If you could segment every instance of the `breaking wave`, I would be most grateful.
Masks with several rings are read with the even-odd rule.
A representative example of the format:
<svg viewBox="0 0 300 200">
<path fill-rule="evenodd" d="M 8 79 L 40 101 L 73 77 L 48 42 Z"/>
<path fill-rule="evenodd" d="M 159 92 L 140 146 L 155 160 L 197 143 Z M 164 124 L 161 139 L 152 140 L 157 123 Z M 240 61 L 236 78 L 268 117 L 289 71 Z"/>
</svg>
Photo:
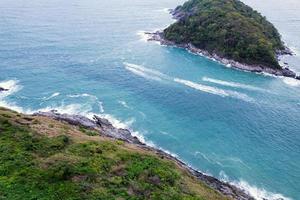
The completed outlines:
<svg viewBox="0 0 300 200">
<path fill-rule="evenodd" d="M 297 80 L 293 78 L 283 77 L 282 79 L 284 83 L 290 86 L 295 87 L 299 87 L 300 85 L 300 80 Z"/>
<path fill-rule="evenodd" d="M 266 190 L 264 188 L 260 188 L 256 186 L 252 185 L 251 185 L 247 182 L 245 180 L 241 179 L 237 181 L 230 181 L 228 177 L 225 173 L 224 171 L 221 171 L 219 175 L 220 180 L 231 184 L 243 190 L 251 196 L 255 198 L 257 200 L 292 200 L 292 199 L 283 195 L 278 193 L 274 193 Z"/>
<path fill-rule="evenodd" d="M 261 91 L 265 91 L 264 89 L 260 88 L 250 85 L 243 84 L 239 83 L 226 81 L 215 79 L 214 79 L 207 77 L 203 77 L 202 80 L 204 81 L 213 83 L 221 85 L 226 86 L 237 88 L 248 89 L 246 90 Z"/>
<path fill-rule="evenodd" d="M 49 100 L 56 97 L 60 95 L 60 93 L 58 92 L 56 92 L 51 95 L 52 96 L 46 97 L 41 98 L 44 100 Z"/>
<path fill-rule="evenodd" d="M 246 94 L 235 91 L 219 89 L 219 88 L 201 84 L 197 83 L 187 80 L 177 78 L 173 78 L 156 70 L 150 69 L 143 66 L 124 62 L 125 68 L 135 74 L 144 78 L 153 80 L 158 81 L 164 81 L 175 82 L 189 87 L 200 91 L 216 95 L 223 97 L 230 97 L 242 100 L 248 102 L 252 102 L 255 100 Z M 208 79 L 211 81 L 213 80 Z"/>
<path fill-rule="evenodd" d="M 222 97 L 230 97 L 242 100 L 248 102 L 252 102 L 255 100 L 246 94 L 240 93 L 235 91 L 225 90 L 214 87 L 209 86 L 193 82 L 192 81 L 175 78 L 174 77 L 174 81 L 197 90 L 208 93 L 221 96 Z"/>
<path fill-rule="evenodd" d="M 138 35 L 140 37 L 140 41 L 147 42 L 150 38 L 150 36 L 149 35 L 144 32 L 146 31 L 139 31 L 135 34 Z"/>
<path fill-rule="evenodd" d="M 126 102 L 124 101 L 118 101 L 118 103 L 122 105 L 124 107 L 128 109 L 130 109 L 130 108 Z"/>
<path fill-rule="evenodd" d="M 8 90 L 9 91 L 2 91 L 0 94 L 0 106 L 3 107 L 9 108 L 18 112 L 28 113 L 32 112 L 29 110 L 25 110 L 21 107 L 18 106 L 11 102 L 8 102 L 6 98 L 11 95 L 18 92 L 18 91 L 22 89 L 22 86 L 20 85 L 18 80 L 6 80 L 8 81 L 4 81 L 0 82 L 0 87 L 1 87 Z"/>
</svg>

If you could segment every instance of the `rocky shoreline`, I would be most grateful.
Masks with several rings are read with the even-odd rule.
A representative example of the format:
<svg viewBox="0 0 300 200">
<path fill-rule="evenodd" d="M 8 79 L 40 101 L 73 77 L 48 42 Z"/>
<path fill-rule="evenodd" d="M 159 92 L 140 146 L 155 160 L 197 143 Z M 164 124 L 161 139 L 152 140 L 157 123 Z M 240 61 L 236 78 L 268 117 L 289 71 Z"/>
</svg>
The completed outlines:
<svg viewBox="0 0 300 200">
<path fill-rule="evenodd" d="M 163 33 L 162 31 L 157 31 L 155 32 L 145 32 L 145 33 L 148 37 L 148 41 L 156 41 L 160 43 L 161 45 L 177 47 L 178 48 L 182 48 L 187 50 L 192 53 L 203 56 L 218 62 L 225 65 L 225 66 L 230 67 L 241 70 L 252 72 L 261 73 L 265 73 L 277 76 L 280 76 L 292 78 L 299 80 L 300 80 L 300 75 L 297 75 L 294 71 L 290 70 L 288 66 L 285 66 L 281 69 L 275 69 L 263 66 L 257 65 L 249 65 L 242 63 L 229 59 L 223 58 L 216 54 L 212 54 L 207 51 L 200 49 L 196 47 L 192 44 L 191 43 L 183 44 L 177 44 L 164 38 Z M 277 57 L 278 60 L 280 56 L 287 55 L 293 55 L 291 51 L 287 48 L 284 51 L 278 52 Z"/>
<path fill-rule="evenodd" d="M 187 170 L 194 176 L 199 180 L 205 183 L 212 188 L 221 193 L 236 200 L 255 200 L 254 198 L 247 194 L 247 192 L 232 185 L 228 183 L 223 182 L 211 176 L 202 173 L 192 168 L 177 158 L 159 149 L 154 148 L 147 145 L 143 143 L 136 137 L 132 135 L 128 129 L 120 129 L 113 126 L 111 122 L 104 118 L 95 115 L 92 120 L 83 116 L 77 115 L 61 114 L 54 110 L 48 112 L 39 112 L 32 115 L 37 116 L 42 116 L 69 123 L 69 124 L 78 126 L 82 126 L 86 128 L 93 129 L 99 131 L 99 134 L 108 137 L 124 141 L 137 146 L 146 150 L 153 152 L 163 158 L 171 160 L 177 163 L 181 167 Z"/>
</svg>

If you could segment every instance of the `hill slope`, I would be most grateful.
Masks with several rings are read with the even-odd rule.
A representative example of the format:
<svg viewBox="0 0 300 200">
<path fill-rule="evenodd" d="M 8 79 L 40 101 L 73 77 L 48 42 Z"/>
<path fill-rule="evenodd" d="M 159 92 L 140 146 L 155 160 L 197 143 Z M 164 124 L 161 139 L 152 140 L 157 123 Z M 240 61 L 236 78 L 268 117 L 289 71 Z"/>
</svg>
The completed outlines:
<svg viewBox="0 0 300 200">
<path fill-rule="evenodd" d="M 279 33 L 273 25 L 269 22 L 259 13 L 238 0 L 190 0 L 178 7 L 173 11 L 173 15 L 179 20 L 164 30 L 163 34 L 165 39 L 180 44 L 191 43 L 196 47 L 207 51 L 212 54 L 217 54 L 218 56 L 233 60 L 250 65 L 257 65 L 277 69 L 281 68 L 277 60 L 277 54 L 285 49 Z"/>
<path fill-rule="evenodd" d="M 185 199 L 218 200 L 228 199 L 199 181 L 175 163 L 152 152 L 124 142 L 101 136 L 94 130 L 72 125 L 46 117 L 23 115 L 0 107 L 0 199 L 14 200 L 41 199 L 45 200 L 60 199 L 68 200 L 72 199 L 98 199 Z"/>
</svg>

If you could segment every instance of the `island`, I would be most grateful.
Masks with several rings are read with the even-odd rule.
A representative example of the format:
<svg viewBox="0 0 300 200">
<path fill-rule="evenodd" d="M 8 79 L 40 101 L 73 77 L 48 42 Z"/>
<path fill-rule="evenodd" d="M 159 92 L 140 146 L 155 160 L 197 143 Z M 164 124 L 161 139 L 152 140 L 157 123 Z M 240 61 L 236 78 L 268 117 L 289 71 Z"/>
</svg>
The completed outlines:
<svg viewBox="0 0 300 200">
<path fill-rule="evenodd" d="M 244 70 L 256 72 L 265 72 L 280 76 L 285 76 L 300 79 L 297 75 L 286 66 L 281 66 L 278 61 L 280 56 L 292 53 L 284 44 L 279 33 L 272 23 L 259 13 L 238 0 L 190 0 L 170 12 L 177 21 L 165 29 L 165 30 L 150 34 L 150 40 L 160 41 L 163 45 L 172 45 L 185 48 L 194 53 L 200 54 L 214 59 L 226 65 Z"/>
<path fill-rule="evenodd" d="M 93 120 L 79 115 L 60 114 L 54 110 L 50 112 L 39 112 L 32 115 L 26 115 L 4 108 L 0 108 L 0 172 L 1 176 L 0 183 L 0 199 L 43 199 L 47 200 L 56 199 L 133 199 L 140 200 L 157 199 L 172 200 L 176 199 L 211 200 L 255 200 L 238 188 L 215 178 L 194 170 L 176 158 L 160 150 L 143 144 L 126 129 L 115 128 L 107 119 L 95 116 Z"/>
</svg>

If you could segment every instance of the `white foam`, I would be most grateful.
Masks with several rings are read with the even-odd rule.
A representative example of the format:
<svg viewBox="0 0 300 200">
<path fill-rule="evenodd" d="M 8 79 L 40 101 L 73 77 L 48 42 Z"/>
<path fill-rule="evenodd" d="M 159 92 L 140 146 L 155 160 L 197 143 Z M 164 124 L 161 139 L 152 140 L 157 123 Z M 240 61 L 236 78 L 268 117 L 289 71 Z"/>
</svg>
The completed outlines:
<svg viewBox="0 0 300 200">
<path fill-rule="evenodd" d="M 186 80 L 175 78 L 174 77 L 174 81 L 178 83 L 182 84 L 195 89 L 201 91 L 208 93 L 214 94 L 217 95 L 224 97 L 225 97 L 230 95 L 224 91 L 224 90 L 213 87 L 192 82 L 193 81 Z"/>
<path fill-rule="evenodd" d="M 266 200 L 264 199 L 273 200 L 292 200 L 291 198 L 287 197 L 286 198 L 283 194 L 275 193 L 268 191 L 263 188 L 259 188 L 256 186 L 251 185 L 247 182 L 245 180 L 241 179 L 238 181 L 230 181 L 228 177 L 224 171 L 221 171 L 219 175 L 220 180 L 227 182 L 243 190 L 251 196 L 257 200 Z"/>
<path fill-rule="evenodd" d="M 103 102 L 99 101 L 98 100 L 99 111 L 102 113 L 104 113 L 104 109 Z"/>
<path fill-rule="evenodd" d="M 124 62 L 123 64 L 128 68 L 134 69 L 146 74 L 152 77 L 155 77 L 161 79 L 159 80 L 163 79 L 167 79 L 166 80 L 170 79 L 170 77 L 162 73 L 157 70 L 147 68 L 141 65 L 132 64 L 130 63 Z"/>
<path fill-rule="evenodd" d="M 158 81 L 162 81 L 162 79 L 156 76 L 150 75 L 141 70 L 131 66 L 133 66 L 132 64 L 128 65 L 130 64 L 125 64 L 126 66 L 125 68 L 134 74 L 142 77 L 148 79 Z"/>
<path fill-rule="evenodd" d="M 89 97 L 95 99 L 99 99 L 95 96 L 90 94 L 84 93 L 82 94 L 77 94 L 71 95 L 67 95 L 67 97 L 74 98 L 85 97 Z"/>
<path fill-rule="evenodd" d="M 264 89 L 260 88 L 250 85 L 243 84 L 239 83 L 226 81 L 215 79 L 214 79 L 207 77 L 203 77 L 202 80 L 204 81 L 213 83 L 221 85 L 226 86 L 237 88 L 247 89 L 248 90 L 261 91 L 265 91 Z"/>
<path fill-rule="evenodd" d="M 47 112 L 53 110 L 58 110 L 56 111 L 63 114 L 78 115 L 88 116 L 92 109 L 92 107 L 90 105 L 86 104 L 85 105 L 81 104 L 71 104 L 65 105 L 63 104 L 59 106 L 50 106 L 43 108 L 37 110 L 36 112 L 40 111 L 43 112 Z"/>
<path fill-rule="evenodd" d="M 293 78 L 283 77 L 282 79 L 284 83 L 290 86 L 295 87 L 299 87 L 300 85 L 300 81 Z"/>
<path fill-rule="evenodd" d="M 118 103 L 122 105 L 124 107 L 129 109 L 130 108 L 126 102 L 124 101 L 118 101 Z"/>
<path fill-rule="evenodd" d="M 169 8 L 165 8 L 156 10 L 158 12 L 162 12 L 168 14 L 170 13 L 171 9 Z"/>
<path fill-rule="evenodd" d="M 56 92 L 51 95 L 52 96 L 46 97 L 41 98 L 44 100 L 49 100 L 56 97 L 60 95 L 60 93 L 58 92 Z"/>
<path fill-rule="evenodd" d="M 0 82 L 0 87 L 1 87 L 8 90 L 9 91 L 2 91 L 0 94 L 0 98 L 4 98 L 8 96 L 17 92 L 22 89 L 22 86 L 18 84 L 20 82 L 16 80 L 6 80 L 8 81 L 4 81 Z"/>
<path fill-rule="evenodd" d="M 0 94 L 0 106 L 3 107 L 9 108 L 18 112 L 26 113 L 30 113 L 32 111 L 28 110 L 25 110 L 21 107 L 18 106 L 11 102 L 7 102 L 6 98 L 11 95 L 18 92 L 18 91 L 22 89 L 22 86 L 20 85 L 18 80 L 6 80 L 8 81 L 4 81 L 0 82 L 0 87 L 1 87 L 8 90 L 9 91 L 2 91 Z"/>
<path fill-rule="evenodd" d="M 219 88 L 209 86 L 193 82 L 192 81 L 175 78 L 174 81 L 178 83 L 180 83 L 187 86 L 200 91 L 212 94 L 221 96 L 222 97 L 230 97 L 242 100 L 248 102 L 252 102 L 255 100 L 246 94 L 240 93 L 235 91 L 219 89 Z"/>
<path fill-rule="evenodd" d="M 147 35 L 145 31 L 137 31 L 136 36 L 137 34 L 140 38 L 140 41 L 147 42 L 151 37 L 148 33 Z"/>
</svg>

